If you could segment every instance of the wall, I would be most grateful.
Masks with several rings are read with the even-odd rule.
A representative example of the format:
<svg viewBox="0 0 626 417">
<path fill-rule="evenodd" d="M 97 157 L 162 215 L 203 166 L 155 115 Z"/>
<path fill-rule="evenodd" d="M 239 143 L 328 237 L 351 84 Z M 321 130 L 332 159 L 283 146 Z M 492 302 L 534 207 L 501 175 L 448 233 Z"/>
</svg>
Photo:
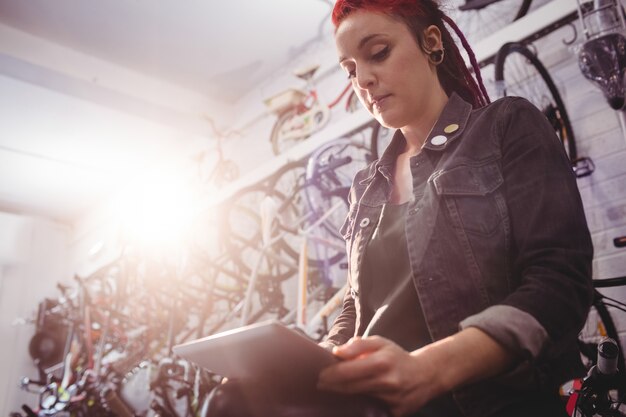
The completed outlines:
<svg viewBox="0 0 626 417">
<path fill-rule="evenodd" d="M 2 343 L 0 361 L 0 415 L 8 415 L 9 411 L 17 411 L 23 402 L 32 406 L 36 401 L 36 396 L 25 392 L 19 389 L 19 382 L 22 376 L 37 378 L 37 373 L 28 354 L 28 343 L 34 332 L 34 325 L 30 322 L 36 313 L 38 303 L 45 297 L 58 297 L 55 287 L 57 282 L 67 281 L 71 274 L 68 263 L 69 258 L 68 243 L 72 231 L 68 226 L 43 219 L 0 213 L 0 228 L 3 232 L 0 242 L 5 242 L 10 234 L 15 245 L 8 247 L 0 244 L 0 253 L 2 260 L 0 267 L 0 339 Z"/>
<path fill-rule="evenodd" d="M 572 121 L 580 156 L 592 157 L 597 169 L 591 176 L 579 179 L 578 182 L 595 248 L 594 267 L 594 278 L 607 278 L 626 275 L 626 250 L 615 248 L 612 241 L 616 237 L 626 235 L 626 134 L 619 123 L 623 113 L 613 111 L 607 103 L 600 89 L 585 79 L 578 68 L 575 54 L 559 41 L 569 37 L 568 28 L 562 30 L 552 35 L 552 48 L 540 49 L 557 83 L 563 92 L 563 97 Z"/>
</svg>

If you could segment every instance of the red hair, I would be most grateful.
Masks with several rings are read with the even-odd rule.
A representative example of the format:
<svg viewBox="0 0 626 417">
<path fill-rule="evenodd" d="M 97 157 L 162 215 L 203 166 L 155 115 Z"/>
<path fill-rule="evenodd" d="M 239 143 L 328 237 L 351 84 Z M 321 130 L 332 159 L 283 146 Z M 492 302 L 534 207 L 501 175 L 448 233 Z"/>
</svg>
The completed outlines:
<svg viewBox="0 0 626 417">
<path fill-rule="evenodd" d="M 432 24 L 438 27 L 442 35 L 442 42 L 445 53 L 443 61 L 437 68 L 440 81 L 447 95 L 455 92 L 475 107 L 482 107 L 490 102 L 489 98 L 483 83 L 479 67 L 474 54 L 465 37 L 453 20 L 442 12 L 435 1 L 431 0 L 337 0 L 332 13 L 332 21 L 336 28 L 349 15 L 354 11 L 361 10 L 383 13 L 393 17 L 397 17 L 404 21 L 414 35 L 421 48 L 426 50 L 423 43 L 423 31 Z M 459 50 L 444 22 L 450 26 L 459 38 L 469 57 L 476 79 L 467 67 Z"/>
</svg>

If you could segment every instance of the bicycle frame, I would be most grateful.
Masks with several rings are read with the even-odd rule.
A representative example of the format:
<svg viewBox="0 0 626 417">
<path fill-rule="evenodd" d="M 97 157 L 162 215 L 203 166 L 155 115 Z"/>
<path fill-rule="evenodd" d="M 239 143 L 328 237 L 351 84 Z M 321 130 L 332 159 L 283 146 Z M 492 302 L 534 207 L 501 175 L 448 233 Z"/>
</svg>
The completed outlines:
<svg viewBox="0 0 626 417">
<path fill-rule="evenodd" d="M 310 110 L 314 106 L 317 104 L 320 104 L 319 96 L 316 88 L 313 82 L 309 81 L 307 84 L 307 94 L 301 102 L 297 106 L 299 112 Z M 351 90 L 352 84 L 348 83 L 337 97 L 332 101 L 326 105 L 330 109 L 331 109 L 337 106 L 348 92 Z M 346 101 L 345 108 L 347 111 L 351 101 Z M 309 100 L 312 104 L 308 105 Z"/>
<path fill-rule="evenodd" d="M 313 74 L 317 68 L 313 68 L 296 75 L 307 81 L 305 90 L 289 89 L 270 98 L 265 100 L 266 105 L 278 118 L 272 130 L 270 138 L 275 154 L 281 153 L 280 143 L 294 142 L 305 138 L 325 127 L 330 118 L 330 111 L 348 94 L 345 107 L 345 111 L 351 111 L 354 93 L 347 94 L 351 88 L 351 83 L 347 84 L 336 98 L 329 103 L 322 103 L 313 80 Z"/>
</svg>

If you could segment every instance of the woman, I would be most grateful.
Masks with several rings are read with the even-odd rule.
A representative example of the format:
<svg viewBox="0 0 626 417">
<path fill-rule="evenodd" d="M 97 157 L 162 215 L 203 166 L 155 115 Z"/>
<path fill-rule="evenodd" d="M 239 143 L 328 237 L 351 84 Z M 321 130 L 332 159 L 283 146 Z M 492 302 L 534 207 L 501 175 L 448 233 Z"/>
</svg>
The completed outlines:
<svg viewBox="0 0 626 417">
<path fill-rule="evenodd" d="M 349 264 L 349 289 L 341 312 L 325 342 L 342 361 L 321 372 L 318 388 L 335 392 L 367 394 L 385 400 L 394 416 L 549 416 L 566 415 L 557 394 L 559 385 L 583 372 L 575 341 L 590 306 L 592 246 L 573 172 L 560 142 L 545 117 L 526 100 L 507 97 L 489 105 L 476 62 L 472 63 L 479 82 L 468 72 L 446 24 L 458 34 L 473 62 L 473 54 L 455 25 L 432 0 L 337 0 L 333 13 L 339 59 L 364 107 L 384 126 L 398 130 L 382 158 L 357 174 L 350 193 L 350 211 L 342 230 L 346 240 Z"/>
</svg>

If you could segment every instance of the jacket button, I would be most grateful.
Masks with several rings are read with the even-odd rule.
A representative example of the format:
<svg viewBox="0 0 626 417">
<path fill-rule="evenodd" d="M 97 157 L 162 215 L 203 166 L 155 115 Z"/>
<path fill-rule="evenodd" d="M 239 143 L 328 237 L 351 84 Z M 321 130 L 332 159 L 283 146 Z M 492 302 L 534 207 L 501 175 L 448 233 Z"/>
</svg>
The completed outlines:
<svg viewBox="0 0 626 417">
<path fill-rule="evenodd" d="M 449 134 L 454 132 L 458 130 L 459 129 L 459 125 L 457 124 L 450 124 L 444 128 L 444 132 Z"/>
<path fill-rule="evenodd" d="M 360 227 L 365 228 L 363 227 L 367 227 L 370 223 L 370 219 L 368 218 L 363 218 L 360 222 Z"/>
<path fill-rule="evenodd" d="M 445 136 L 443 135 L 439 135 L 434 137 L 431 139 L 431 144 L 438 146 L 444 145 L 448 140 L 449 139 Z"/>
<path fill-rule="evenodd" d="M 409 214 L 416 214 L 419 210 L 419 208 L 417 207 L 415 207 L 409 210 Z"/>
</svg>

